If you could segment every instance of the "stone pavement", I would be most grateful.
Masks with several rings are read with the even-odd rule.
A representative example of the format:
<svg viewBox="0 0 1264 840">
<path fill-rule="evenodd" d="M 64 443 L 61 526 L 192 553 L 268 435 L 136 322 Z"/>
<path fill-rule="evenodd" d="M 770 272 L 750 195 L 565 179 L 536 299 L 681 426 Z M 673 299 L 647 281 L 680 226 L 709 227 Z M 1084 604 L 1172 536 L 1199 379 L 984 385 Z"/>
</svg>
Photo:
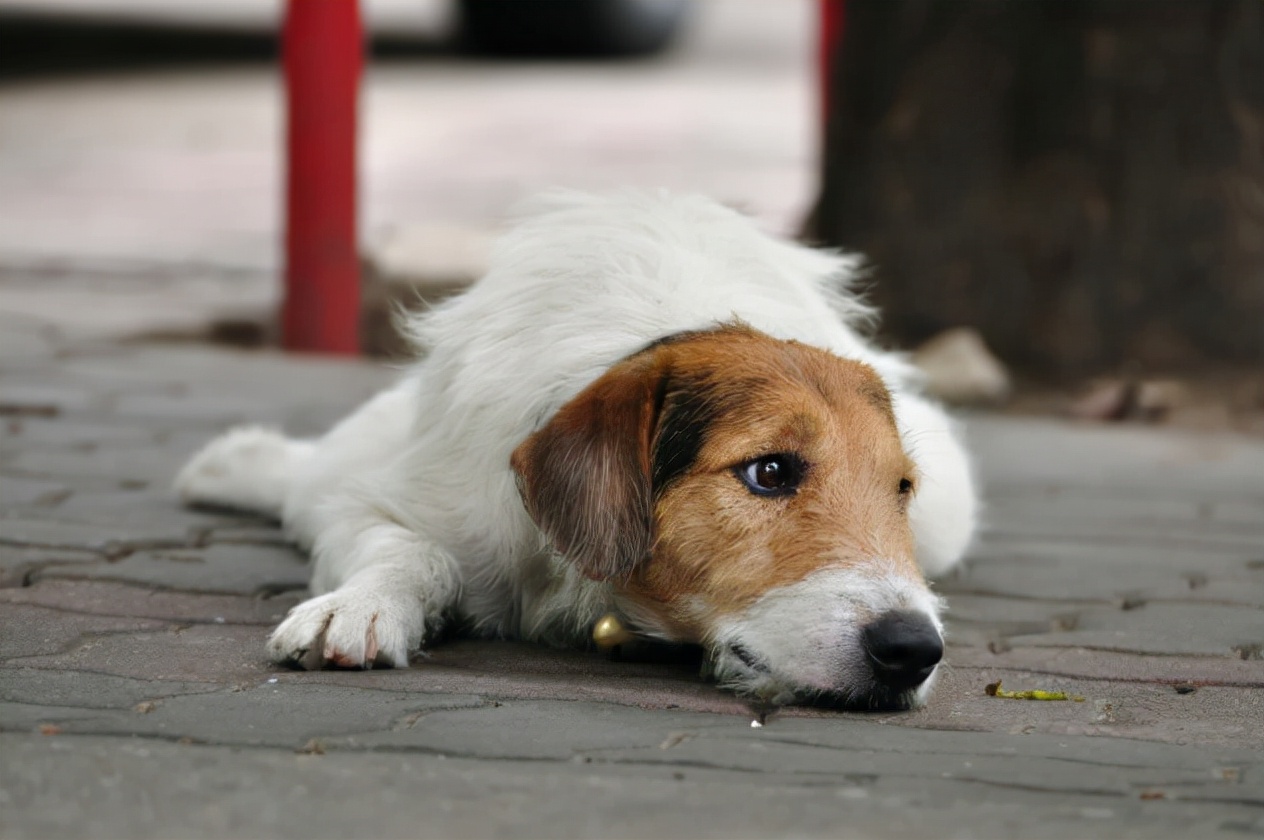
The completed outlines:
<svg viewBox="0 0 1264 840">
<path fill-rule="evenodd" d="M 393 376 L 375 365 L 161 343 L 235 309 L 264 310 L 275 303 L 278 93 L 273 67 L 223 67 L 210 71 L 2 84 L 0 92 L 0 570 L 0 837 L 806 837 L 1250 837 L 1264 832 L 1264 444 L 1256 439 L 977 416 L 968 425 L 988 491 L 988 523 L 963 570 L 939 586 L 950 602 L 948 665 L 929 708 L 909 714 L 860 715 L 791 708 L 752 730 L 748 710 L 678 661 L 613 662 L 594 653 L 554 651 L 513 643 L 450 642 L 404 671 L 302 673 L 275 669 L 262 656 L 268 629 L 300 598 L 307 570 L 268 521 L 177 506 L 167 486 L 185 456 L 233 422 L 264 421 L 315 434 Z M 440 221 L 485 229 L 516 198 L 540 185 L 671 184 L 739 202 L 776 228 L 791 230 L 811 195 L 810 4 L 727 2 L 707 2 L 690 46 L 659 61 L 629 65 L 494 65 L 434 57 L 373 68 L 366 97 L 366 230 L 370 239 L 395 224 Z M 988 698 L 983 686 L 1001 678 L 1006 687 L 1066 690 L 1086 700 L 1044 703 Z"/>
<path fill-rule="evenodd" d="M 77 340 L 47 323 L 8 314 L 0 321 L 0 837 L 330 836 L 521 837 L 589 836 L 1170 837 L 1264 835 L 1264 443 L 1257 440 L 978 416 L 968 424 L 988 491 L 988 523 L 962 572 L 939 585 L 950 603 L 948 665 L 930 706 L 916 713 L 865 715 L 790 708 L 755 730 L 743 705 L 699 680 L 690 665 L 670 661 L 615 662 L 595 653 L 552 651 L 515 643 L 457 642 L 438 646 L 409 670 L 305 673 L 276 669 L 262 657 L 267 631 L 301 595 L 306 567 L 271 523 L 229 513 L 182 510 L 167 489 L 176 467 L 206 438 L 235 421 L 260 420 L 314 434 L 393 376 L 371 364 L 171 345 Z M 1030 702 L 987 697 L 983 686 L 999 678 L 1007 687 L 1065 690 L 1084 702 Z"/>
</svg>

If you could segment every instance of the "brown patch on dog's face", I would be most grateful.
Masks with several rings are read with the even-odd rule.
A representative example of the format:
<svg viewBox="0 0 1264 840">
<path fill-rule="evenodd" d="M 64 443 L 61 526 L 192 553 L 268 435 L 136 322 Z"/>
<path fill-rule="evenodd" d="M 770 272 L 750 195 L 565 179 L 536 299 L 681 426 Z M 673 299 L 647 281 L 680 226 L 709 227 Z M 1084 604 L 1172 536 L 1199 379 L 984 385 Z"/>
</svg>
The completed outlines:
<svg viewBox="0 0 1264 840">
<path fill-rule="evenodd" d="M 611 578 L 633 615 L 652 620 L 659 631 L 681 641 L 706 641 L 715 623 L 744 609 L 773 589 L 791 585 L 822 569 L 858 569 L 877 558 L 914 580 L 920 580 L 906 510 L 916 476 L 899 438 L 888 393 L 872 368 L 805 345 L 777 340 L 744 327 L 728 327 L 660 342 L 617 366 L 559 412 L 555 419 L 521 445 L 512 458 L 529 512 L 558 548 L 594 577 Z"/>
</svg>

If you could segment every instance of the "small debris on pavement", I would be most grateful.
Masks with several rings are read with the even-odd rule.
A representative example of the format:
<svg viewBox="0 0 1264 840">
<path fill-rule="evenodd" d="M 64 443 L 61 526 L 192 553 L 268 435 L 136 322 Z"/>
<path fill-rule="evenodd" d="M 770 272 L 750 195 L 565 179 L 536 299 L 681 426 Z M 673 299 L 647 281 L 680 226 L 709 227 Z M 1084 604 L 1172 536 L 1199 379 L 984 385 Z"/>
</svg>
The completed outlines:
<svg viewBox="0 0 1264 840">
<path fill-rule="evenodd" d="M 666 750 L 674 747 L 685 741 L 695 737 L 693 733 L 685 732 L 672 732 L 659 744 L 659 749 Z"/>
<path fill-rule="evenodd" d="M 63 731 L 60 726 L 53 724 L 40 724 L 38 730 L 41 735 L 51 736 L 61 734 Z"/>
<path fill-rule="evenodd" d="M 326 750 L 322 741 L 316 738 L 312 738 L 303 746 L 297 750 L 298 753 L 312 755 L 324 755 Z"/>
<path fill-rule="evenodd" d="M 764 725 L 759 719 L 753 719 L 750 724 L 751 728 L 760 728 Z"/>
<path fill-rule="evenodd" d="M 1032 690 L 1010 691 L 1002 688 L 1002 681 L 998 680 L 985 686 L 985 692 L 989 696 L 1005 699 L 1012 699 L 1046 701 L 1065 701 L 1084 702 L 1085 698 L 1077 695 L 1070 695 L 1060 691 L 1048 691 L 1036 689 Z"/>
</svg>

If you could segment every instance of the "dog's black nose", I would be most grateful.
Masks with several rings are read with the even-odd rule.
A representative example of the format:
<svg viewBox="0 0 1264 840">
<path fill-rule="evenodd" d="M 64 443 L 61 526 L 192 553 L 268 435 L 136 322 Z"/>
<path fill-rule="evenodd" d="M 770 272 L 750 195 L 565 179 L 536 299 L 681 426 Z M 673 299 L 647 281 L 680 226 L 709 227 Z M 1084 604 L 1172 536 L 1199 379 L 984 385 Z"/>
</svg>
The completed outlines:
<svg viewBox="0 0 1264 840">
<path fill-rule="evenodd" d="M 929 617 L 920 611 L 894 610 L 884 614 L 863 629 L 863 638 L 867 656 L 877 682 L 890 689 L 905 690 L 918 686 L 928 678 L 942 657 L 943 645 L 941 636 Z"/>
</svg>

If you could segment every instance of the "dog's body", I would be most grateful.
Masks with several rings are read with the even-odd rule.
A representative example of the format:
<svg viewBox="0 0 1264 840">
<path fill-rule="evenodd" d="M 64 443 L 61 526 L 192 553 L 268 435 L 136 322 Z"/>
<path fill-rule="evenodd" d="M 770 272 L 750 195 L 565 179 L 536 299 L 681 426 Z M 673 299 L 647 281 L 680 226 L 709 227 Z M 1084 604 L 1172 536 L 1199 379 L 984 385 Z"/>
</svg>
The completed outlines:
<svg viewBox="0 0 1264 840">
<path fill-rule="evenodd" d="M 476 633 L 582 645 L 597 617 L 615 611 L 645 635 L 707 645 L 721 681 L 780 702 L 821 692 L 864 705 L 906 706 L 925 700 L 939 648 L 938 606 L 916 566 L 934 575 L 957 563 L 972 534 L 976 502 L 967 460 L 944 413 L 915 394 L 905 362 L 865 344 L 854 329 L 869 313 L 840 287 L 853 273 L 851 260 L 770 239 L 737 214 L 701 198 L 626 193 L 612 196 L 552 195 L 496 247 L 489 274 L 462 296 L 415 320 L 413 328 L 425 355 L 395 388 L 377 396 L 318 441 L 298 441 L 258 427 L 233 430 L 196 455 L 176 481 L 185 500 L 271 512 L 313 557 L 312 599 L 294 609 L 269 642 L 272 656 L 309 665 L 402 665 L 442 621 L 458 618 Z"/>
</svg>

